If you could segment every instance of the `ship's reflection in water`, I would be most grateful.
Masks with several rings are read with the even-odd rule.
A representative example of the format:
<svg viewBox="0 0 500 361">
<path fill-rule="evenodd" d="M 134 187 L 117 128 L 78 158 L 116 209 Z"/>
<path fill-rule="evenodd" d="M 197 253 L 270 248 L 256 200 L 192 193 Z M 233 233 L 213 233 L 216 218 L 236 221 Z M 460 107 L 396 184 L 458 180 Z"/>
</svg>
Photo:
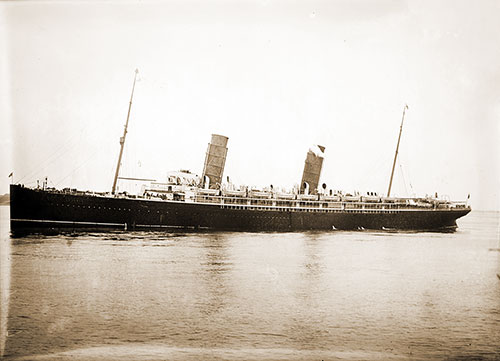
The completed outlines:
<svg viewBox="0 0 500 361">
<path fill-rule="evenodd" d="M 463 219 L 457 233 L 383 233 L 361 232 L 299 233 L 128 233 L 39 236 L 11 239 L 5 231 L 8 222 L 7 207 L 2 210 L 2 286 L 1 343 L 5 359 L 108 360 L 269 360 L 396 359 L 491 358 L 500 357 L 500 283 L 497 278 L 499 253 L 490 250 L 498 247 L 498 213 L 474 213 Z"/>
<path fill-rule="evenodd" d="M 229 272 L 234 265 L 227 254 L 228 244 L 227 238 L 218 234 L 208 234 L 200 241 L 200 247 L 203 254 L 201 258 L 202 260 L 200 271 L 200 276 L 206 296 L 201 301 L 199 305 L 201 313 L 209 317 L 223 310 L 227 303 L 227 299 L 233 297 L 232 291 L 228 284 Z"/>
</svg>

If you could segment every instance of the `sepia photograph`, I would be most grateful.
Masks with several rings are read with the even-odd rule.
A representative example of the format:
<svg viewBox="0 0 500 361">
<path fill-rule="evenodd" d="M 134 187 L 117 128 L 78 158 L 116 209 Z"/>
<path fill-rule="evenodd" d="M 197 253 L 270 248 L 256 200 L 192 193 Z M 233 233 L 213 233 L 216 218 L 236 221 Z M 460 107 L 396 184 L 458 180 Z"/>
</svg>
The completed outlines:
<svg viewBox="0 0 500 361">
<path fill-rule="evenodd" d="M 2 0 L 0 10 L 0 360 L 239 360 L 243 361 L 304 360 L 500 360 L 500 21 L 499 0 L 230 0 Z"/>
</svg>

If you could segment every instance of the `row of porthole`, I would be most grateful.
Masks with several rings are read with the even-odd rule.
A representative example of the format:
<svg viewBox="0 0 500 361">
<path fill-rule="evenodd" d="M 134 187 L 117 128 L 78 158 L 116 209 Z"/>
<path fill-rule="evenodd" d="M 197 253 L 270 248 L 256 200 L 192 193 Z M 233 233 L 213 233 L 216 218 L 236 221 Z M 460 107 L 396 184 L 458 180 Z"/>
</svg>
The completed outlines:
<svg viewBox="0 0 500 361">
<path fill-rule="evenodd" d="M 396 210 L 368 210 L 348 209 L 344 210 L 322 209 L 297 209 L 291 208 L 287 209 L 279 208 L 261 208 L 238 206 L 234 206 L 224 207 L 221 208 L 234 209 L 249 210 L 272 211 L 277 211 L 284 212 L 282 211 L 301 212 L 309 212 L 332 213 L 348 212 L 351 213 L 375 214 L 382 213 L 396 213 Z M 104 207 L 103 205 L 102 209 L 106 210 L 131 211 L 131 209 L 124 208 Z M 76 207 L 81 208 L 88 208 L 101 209 L 101 206 L 84 206 L 76 205 Z M 65 206 L 70 207 L 70 204 L 61 204 L 61 206 Z M 150 210 L 147 210 L 147 213 L 150 213 Z M 161 211 L 157 211 L 158 215 Z M 60 206 L 57 203 L 56 206 Z M 75 207 L 74 203 L 72 206 Z M 141 210 L 136 210 L 139 212 Z"/>
<path fill-rule="evenodd" d="M 71 207 L 94 209 L 112 210 L 127 211 L 131 211 L 131 209 L 129 208 L 125 208 L 117 207 L 119 208 L 114 207 L 94 206 L 83 206 L 72 204 L 60 204 L 60 206 L 64 207 L 65 206 L 69 207 L 73 206 Z M 59 206 L 59 204 L 55 203 L 57 204 L 54 205 Z M 148 213 L 151 211 L 147 210 Z M 140 210 L 137 211 L 140 212 Z"/>
<path fill-rule="evenodd" d="M 268 208 L 237 206 L 222 206 L 221 208 L 229 209 L 236 210 L 234 209 L 243 210 L 268 211 L 290 212 L 318 212 L 325 213 L 330 212 L 334 212 L 337 210 L 323 209 L 306 209 L 284 208 Z"/>
<path fill-rule="evenodd" d="M 284 220 L 288 219 L 288 217 L 270 216 L 255 216 L 251 215 L 253 216 L 244 216 L 245 219 L 246 218 L 256 218 L 273 219 L 284 219 Z M 244 215 L 239 214 L 241 215 L 233 214 L 228 215 L 234 217 L 238 216 L 242 216 Z"/>
<path fill-rule="evenodd" d="M 399 211 L 395 210 L 380 210 L 346 209 L 345 210 L 339 209 L 300 209 L 290 208 L 286 209 L 282 208 L 258 208 L 254 207 L 234 206 L 222 206 L 222 208 L 230 209 L 247 210 L 267 211 L 294 212 L 304 212 L 327 213 L 340 213 L 344 212 L 355 213 L 372 214 L 391 213 L 395 213 Z"/>
</svg>

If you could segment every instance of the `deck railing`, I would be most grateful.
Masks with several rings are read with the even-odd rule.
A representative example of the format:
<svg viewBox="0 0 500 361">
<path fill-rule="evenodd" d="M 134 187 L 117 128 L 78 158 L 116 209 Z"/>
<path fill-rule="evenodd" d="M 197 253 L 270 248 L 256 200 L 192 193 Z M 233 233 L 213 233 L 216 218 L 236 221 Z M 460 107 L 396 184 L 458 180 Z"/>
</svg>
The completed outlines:
<svg viewBox="0 0 500 361">
<path fill-rule="evenodd" d="M 332 201 L 332 196 L 317 196 L 317 200 L 303 199 L 299 199 L 300 195 L 295 199 L 289 199 L 276 197 L 272 195 L 268 197 L 257 197 L 214 195 L 200 192 L 189 195 L 181 194 L 175 194 L 173 200 L 208 204 L 215 204 L 230 208 L 247 209 L 280 210 L 342 211 L 376 211 L 409 210 L 415 209 L 420 210 L 437 210 L 460 209 L 469 209 L 467 202 L 459 201 L 445 201 L 436 199 L 422 198 L 395 198 L 385 199 L 381 197 L 377 201 L 371 200 L 367 202 L 362 200 L 362 197 L 357 197 L 358 200 L 354 200 L 341 196 L 340 200 Z M 133 196 L 125 193 L 112 195 L 108 193 L 89 192 L 65 189 L 65 190 L 48 189 L 43 191 L 64 194 L 93 196 L 96 197 L 103 197 L 144 199 L 160 201 L 172 200 L 165 197 L 165 194 L 141 196 Z"/>
<path fill-rule="evenodd" d="M 323 199 L 313 200 L 265 198 L 235 197 L 204 195 L 196 195 L 193 200 L 194 202 L 201 203 L 219 204 L 223 205 L 232 206 L 253 207 L 292 208 L 334 209 L 341 210 L 368 210 L 423 209 L 434 209 L 467 208 L 466 202 L 449 202 L 421 199 L 415 199 L 411 202 L 406 199 L 394 199 L 389 202 L 384 202 L 382 199 L 378 202 L 346 201 L 348 200 L 332 201 Z"/>
</svg>

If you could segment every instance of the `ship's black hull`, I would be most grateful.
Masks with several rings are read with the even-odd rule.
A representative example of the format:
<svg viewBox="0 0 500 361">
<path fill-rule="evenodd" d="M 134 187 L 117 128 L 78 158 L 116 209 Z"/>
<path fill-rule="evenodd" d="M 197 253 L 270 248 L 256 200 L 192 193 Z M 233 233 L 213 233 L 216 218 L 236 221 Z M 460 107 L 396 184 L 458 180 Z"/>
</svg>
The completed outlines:
<svg viewBox="0 0 500 361">
<path fill-rule="evenodd" d="M 334 229 L 347 230 L 369 229 L 378 230 L 430 230 L 455 229 L 456 219 L 470 212 L 469 208 L 440 210 L 428 209 L 361 210 L 356 209 L 327 212 L 308 210 L 273 209 L 273 210 L 213 204 L 107 197 L 84 194 L 79 195 L 31 189 L 16 185 L 11 185 L 10 191 L 11 201 L 11 231 L 13 235 L 31 233 L 39 231 L 80 230 L 105 230 L 120 229 L 133 230 L 156 229 L 171 230 L 182 229 L 249 231 L 279 231 L 330 230 Z"/>
</svg>

